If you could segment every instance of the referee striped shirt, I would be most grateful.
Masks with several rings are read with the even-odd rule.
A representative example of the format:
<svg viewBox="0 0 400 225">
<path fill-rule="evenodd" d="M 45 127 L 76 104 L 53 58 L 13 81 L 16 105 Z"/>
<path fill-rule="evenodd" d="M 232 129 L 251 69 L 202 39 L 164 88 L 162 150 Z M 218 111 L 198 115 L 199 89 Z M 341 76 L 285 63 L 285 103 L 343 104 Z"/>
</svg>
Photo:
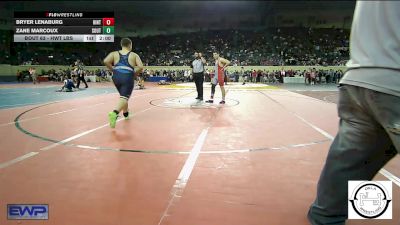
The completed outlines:
<svg viewBox="0 0 400 225">
<path fill-rule="evenodd" d="M 193 73 L 200 73 L 204 72 L 204 67 L 203 63 L 201 59 L 195 59 L 192 63 Z"/>
</svg>

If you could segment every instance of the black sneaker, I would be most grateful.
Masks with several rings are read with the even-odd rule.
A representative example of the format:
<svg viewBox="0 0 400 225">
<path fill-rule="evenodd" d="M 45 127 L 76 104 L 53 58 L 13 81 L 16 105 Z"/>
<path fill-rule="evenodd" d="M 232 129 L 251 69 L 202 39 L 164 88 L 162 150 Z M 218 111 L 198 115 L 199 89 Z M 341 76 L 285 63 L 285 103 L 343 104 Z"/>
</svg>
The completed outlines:
<svg viewBox="0 0 400 225">
<path fill-rule="evenodd" d="M 129 111 L 125 113 L 123 113 L 123 115 L 126 121 L 127 120 L 129 119 L 129 113 L 130 115 Z"/>
<path fill-rule="evenodd" d="M 194 98 L 197 100 L 198 100 L 201 98 L 199 97 Z"/>
<path fill-rule="evenodd" d="M 221 100 L 219 104 L 225 104 L 225 101 L 223 99 L 222 102 Z"/>
<path fill-rule="evenodd" d="M 207 100 L 206 103 L 213 103 L 213 100 Z"/>
</svg>

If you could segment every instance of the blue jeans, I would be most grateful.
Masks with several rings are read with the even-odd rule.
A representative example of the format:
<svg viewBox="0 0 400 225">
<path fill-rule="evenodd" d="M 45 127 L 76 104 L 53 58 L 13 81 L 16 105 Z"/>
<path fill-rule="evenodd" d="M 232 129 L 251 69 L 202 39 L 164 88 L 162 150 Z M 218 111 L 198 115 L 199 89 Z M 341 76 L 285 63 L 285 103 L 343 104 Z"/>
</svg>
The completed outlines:
<svg viewBox="0 0 400 225">
<path fill-rule="evenodd" d="M 320 176 L 317 189 L 317 195 L 308 213 L 308 218 L 312 225 L 321 225 L 325 224 L 336 225 L 344 225 L 347 218 L 348 192 L 347 188 L 348 180 L 371 180 L 385 164 L 397 154 L 400 152 L 400 97 L 394 96 L 355 86 L 345 85 L 339 86 L 339 96 L 338 111 L 340 119 L 339 130 L 329 150 L 325 165 Z"/>
</svg>

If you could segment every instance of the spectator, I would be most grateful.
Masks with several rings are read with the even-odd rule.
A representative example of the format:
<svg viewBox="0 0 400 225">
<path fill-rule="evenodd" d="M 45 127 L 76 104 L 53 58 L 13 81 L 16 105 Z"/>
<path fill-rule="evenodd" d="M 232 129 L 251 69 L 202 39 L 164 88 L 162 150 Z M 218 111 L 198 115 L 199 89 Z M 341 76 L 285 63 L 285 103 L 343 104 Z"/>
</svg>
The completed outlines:
<svg viewBox="0 0 400 225">
<path fill-rule="evenodd" d="M 314 29 L 310 33 L 308 28 L 292 27 L 288 28 L 272 29 L 266 29 L 254 32 L 248 32 L 236 30 L 206 31 L 165 35 L 161 35 L 133 38 L 136 44 L 136 51 L 143 55 L 144 65 L 175 66 L 189 65 L 192 58 L 190 52 L 194 52 L 196 47 L 193 43 L 200 43 L 204 48 L 205 52 L 211 52 L 216 45 L 224 46 L 224 52 L 237 66 L 248 65 L 279 66 L 284 65 L 302 65 L 306 66 L 325 65 L 344 65 L 349 56 L 348 41 L 349 31 L 338 29 Z M 15 64 L 54 64 L 61 65 L 70 64 L 71 60 L 78 56 L 82 58 L 85 65 L 100 65 L 103 57 L 113 46 L 106 43 L 96 43 L 97 48 L 89 49 L 86 44 L 68 43 L 58 44 L 50 47 L 58 47 L 60 51 L 54 53 L 52 59 L 47 58 L 46 50 L 41 50 L 42 46 L 49 47 L 49 43 L 39 43 L 33 46 L 26 43 L 11 43 L 18 53 L 15 57 Z M 116 42 L 121 40 L 116 36 Z"/>
</svg>

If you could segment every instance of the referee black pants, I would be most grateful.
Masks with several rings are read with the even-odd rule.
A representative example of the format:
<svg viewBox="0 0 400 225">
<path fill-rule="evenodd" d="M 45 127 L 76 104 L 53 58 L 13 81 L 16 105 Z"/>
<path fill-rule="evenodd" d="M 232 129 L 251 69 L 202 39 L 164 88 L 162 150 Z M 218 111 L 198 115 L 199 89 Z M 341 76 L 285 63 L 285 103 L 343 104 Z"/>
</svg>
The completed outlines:
<svg viewBox="0 0 400 225">
<path fill-rule="evenodd" d="M 200 98 L 203 98 L 203 87 L 204 77 L 204 73 L 202 72 L 200 73 L 194 73 L 193 75 L 194 81 L 196 85 L 197 94 L 198 96 L 196 97 Z"/>
<path fill-rule="evenodd" d="M 78 89 L 80 85 L 80 81 L 82 81 L 85 85 L 87 89 L 88 87 L 88 86 L 84 78 L 84 76 L 79 76 L 78 79 L 77 83 L 77 87 Z"/>
</svg>

